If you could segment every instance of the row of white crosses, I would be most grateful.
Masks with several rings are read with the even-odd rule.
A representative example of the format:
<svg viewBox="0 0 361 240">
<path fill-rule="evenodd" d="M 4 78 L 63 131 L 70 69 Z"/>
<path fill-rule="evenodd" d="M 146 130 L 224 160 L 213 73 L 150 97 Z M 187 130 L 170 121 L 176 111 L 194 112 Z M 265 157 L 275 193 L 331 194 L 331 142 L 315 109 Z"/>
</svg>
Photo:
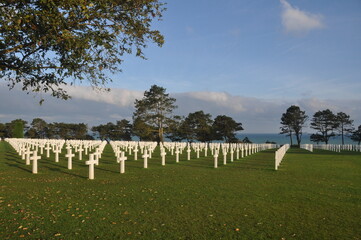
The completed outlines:
<svg viewBox="0 0 361 240">
<path fill-rule="evenodd" d="M 361 152 L 361 147 L 360 145 L 348 144 L 343 145 L 337 144 L 314 144 L 313 147 L 315 149 L 327 150 L 330 151 L 341 152 L 341 150 L 348 151 L 354 151 Z"/>
<path fill-rule="evenodd" d="M 226 165 L 227 163 L 227 154 L 232 162 L 234 161 L 234 154 L 236 154 L 236 160 L 258 152 L 268 149 L 277 147 L 273 144 L 252 144 L 230 143 L 232 144 L 224 143 L 198 143 L 170 142 L 166 142 L 160 145 L 160 149 L 162 160 L 162 165 L 165 165 L 165 160 L 166 150 L 168 150 L 171 155 L 176 154 L 176 162 L 179 162 L 179 154 L 182 154 L 183 150 L 187 152 L 187 160 L 190 160 L 190 156 L 191 151 L 196 152 L 196 158 L 200 158 L 200 153 L 204 151 L 204 156 L 207 157 L 208 155 L 208 150 L 214 158 L 214 167 L 217 168 L 218 166 L 218 157 L 221 152 L 223 156 L 223 164 Z"/>
<path fill-rule="evenodd" d="M 148 168 L 148 159 L 153 157 L 152 156 L 153 152 L 157 146 L 157 142 L 149 142 L 127 141 L 111 141 L 110 144 L 115 154 L 116 160 L 118 161 L 116 162 L 120 164 L 120 173 L 125 173 L 125 161 L 129 158 L 125 156 L 128 154 L 128 156 L 132 155 L 134 152 L 134 160 L 138 160 L 138 153 L 139 151 L 144 161 L 144 168 Z"/>
<path fill-rule="evenodd" d="M 347 144 L 343 144 L 345 145 L 341 145 L 341 150 L 348 151 L 354 151 L 361 152 L 361 145 Z"/>
<path fill-rule="evenodd" d="M 300 147 L 301 148 L 311 152 L 313 152 L 313 144 L 301 144 Z"/>
<path fill-rule="evenodd" d="M 89 160 L 85 162 L 89 167 L 89 179 L 92 180 L 94 179 L 94 165 L 99 165 L 99 159 L 101 158 L 101 154 L 102 154 L 105 147 L 107 143 L 105 142 L 107 141 L 103 141 L 95 148 L 95 152 L 91 154 L 89 154 Z"/>
<path fill-rule="evenodd" d="M 313 145 L 313 149 L 318 149 L 332 151 L 337 152 L 341 152 L 341 145 L 333 144 L 315 144 L 317 145 Z"/>
<path fill-rule="evenodd" d="M 40 160 L 44 150 L 44 147 L 48 152 L 50 148 L 51 150 L 49 141 L 51 141 L 51 143 L 54 148 L 53 150 L 58 151 L 58 147 L 60 147 L 64 144 L 63 140 L 59 141 L 55 140 L 31 139 L 22 139 L 12 138 L 8 138 L 4 140 L 7 141 L 17 152 L 25 162 L 26 165 L 30 165 L 30 161 L 32 161 L 32 173 L 37 175 L 38 171 L 38 160 Z M 56 155 L 56 161 L 58 161 L 58 155 Z M 40 151 L 40 155 L 38 155 L 39 150 Z M 47 156 L 49 155 L 48 153 Z"/>
<path fill-rule="evenodd" d="M 290 146 L 289 144 L 286 144 L 284 145 L 278 149 L 275 153 L 275 170 L 277 170 L 279 166 L 282 161 L 284 156 L 288 150 L 289 150 Z"/>
<path fill-rule="evenodd" d="M 166 163 L 167 150 L 170 156 L 175 155 L 175 160 L 178 164 L 180 160 L 180 155 L 186 152 L 186 160 L 191 160 L 191 153 L 192 151 L 196 153 L 196 158 L 200 158 L 200 153 L 204 151 L 204 156 L 207 157 L 209 152 L 214 156 L 215 162 L 214 167 L 218 168 L 218 157 L 220 150 L 223 155 L 223 164 L 226 165 L 227 161 L 227 154 L 229 153 L 231 163 L 234 159 L 234 154 L 236 154 L 236 159 L 242 158 L 260 151 L 277 147 L 273 144 L 244 144 L 236 143 L 238 144 L 218 143 L 197 143 L 175 142 L 165 142 L 160 144 L 161 163 L 163 167 Z M 157 145 L 155 142 L 142 142 L 120 141 L 114 141 L 110 142 L 116 157 L 118 163 L 120 163 L 120 172 L 124 174 L 125 169 L 124 162 L 127 159 L 124 154 L 128 151 L 128 155 L 132 155 L 129 149 L 133 149 L 134 153 L 137 153 L 140 149 L 144 162 L 144 168 L 148 168 L 148 159 L 152 157 L 152 153 Z M 137 160 L 136 155 L 133 160 Z"/>
<path fill-rule="evenodd" d="M 72 160 L 75 156 L 75 153 L 78 152 L 78 159 L 82 161 L 83 151 L 85 151 L 84 155 L 89 155 L 89 159 L 86 163 L 89 167 L 89 179 L 94 179 L 94 165 L 99 165 L 99 160 L 106 144 L 106 141 L 85 141 L 71 140 L 67 141 L 61 140 L 44 140 L 40 139 L 36 140 L 30 139 L 8 139 L 12 144 L 15 149 L 26 149 L 24 150 L 19 150 L 24 159 L 28 159 L 26 163 L 30 164 L 30 154 L 28 150 L 33 148 L 37 151 L 39 146 L 42 155 L 44 148 L 49 159 L 50 150 L 54 152 L 55 156 L 55 161 L 59 162 L 59 155 L 64 144 L 66 145 L 66 152 L 65 156 L 68 160 L 68 169 L 72 170 Z M 187 154 L 187 160 L 190 160 L 191 152 L 194 151 L 198 159 L 203 151 L 206 158 L 209 153 L 214 156 L 214 167 L 218 168 L 218 157 L 221 152 L 223 155 L 223 164 L 226 165 L 227 161 L 227 156 L 230 156 L 230 161 L 234 162 L 234 153 L 236 153 L 236 159 L 242 158 L 263 150 L 276 147 L 271 144 L 242 144 L 212 143 L 204 143 L 166 142 L 160 145 L 160 153 L 163 167 L 166 163 L 165 158 L 167 151 L 172 155 L 176 154 L 176 162 L 180 162 L 180 155 L 185 151 Z M 153 151 L 157 146 L 156 142 L 117 141 L 116 141 L 111 141 L 110 143 L 115 154 L 117 162 L 120 164 L 120 173 L 125 173 L 125 162 L 128 158 L 126 154 L 129 156 L 134 154 L 134 160 L 138 160 L 138 152 L 140 152 L 144 162 L 144 168 L 148 168 L 148 160 L 152 158 Z M 33 158 L 40 159 L 40 156 L 33 154 Z M 37 173 L 37 162 L 35 162 L 36 170 Z M 95 148 L 94 152 L 90 154 L 93 148 Z M 73 149 L 75 150 L 73 154 Z"/>
<path fill-rule="evenodd" d="M 38 161 L 44 153 L 44 149 L 46 153 L 46 158 L 50 158 L 50 152 L 53 152 L 55 156 L 55 162 L 59 162 L 59 155 L 65 143 L 67 151 L 65 156 L 68 160 L 68 169 L 71 170 L 72 168 L 72 160 L 75 155 L 72 151 L 73 147 L 78 154 L 79 160 L 82 160 L 83 155 L 82 153 L 85 149 L 85 156 L 95 147 L 95 152 L 89 157 L 90 161 L 93 159 L 98 162 L 106 143 L 107 142 L 97 141 L 89 141 L 71 140 L 67 141 L 63 140 L 47 139 L 23 139 L 9 138 L 4 140 L 11 144 L 11 145 L 18 153 L 26 163 L 26 165 L 30 165 L 30 161 L 33 161 L 32 170 L 34 174 L 38 173 Z M 91 174 L 91 170 L 89 170 L 89 178 L 93 179 L 95 174 Z M 90 163 L 89 169 L 94 167 Z M 38 154 L 40 150 L 40 156 Z"/>
<path fill-rule="evenodd" d="M 228 144 L 226 143 L 212 143 L 211 145 L 210 143 L 211 154 L 213 155 L 214 159 L 214 168 L 218 168 L 218 159 L 220 152 L 222 153 L 223 157 L 223 165 L 227 165 L 227 156 L 229 152 L 229 158 L 231 162 L 233 162 L 235 157 L 238 161 L 238 159 L 243 158 L 255 153 L 276 147 L 276 145 L 272 144 L 254 144 L 232 143 Z M 233 155 L 236 153 L 236 156 Z"/>
</svg>

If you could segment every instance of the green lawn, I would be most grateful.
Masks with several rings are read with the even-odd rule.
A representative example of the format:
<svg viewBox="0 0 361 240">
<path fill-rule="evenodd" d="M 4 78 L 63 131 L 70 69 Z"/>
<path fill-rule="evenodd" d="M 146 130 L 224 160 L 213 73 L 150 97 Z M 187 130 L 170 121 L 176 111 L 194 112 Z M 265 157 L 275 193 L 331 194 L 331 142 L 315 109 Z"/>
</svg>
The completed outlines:
<svg viewBox="0 0 361 240">
<path fill-rule="evenodd" d="M 337 153 L 317 150 L 314 154 L 298 149 L 290 149 L 277 171 L 273 170 L 274 164 L 274 150 L 269 150 L 255 154 L 223 166 L 223 156 L 219 158 L 219 168 L 214 170 L 212 157 L 195 159 L 195 153 L 191 161 L 186 161 L 186 151 L 178 164 L 168 152 L 166 166 L 161 166 L 161 160 L 157 151 L 149 161 L 148 169 L 143 169 L 143 160 L 134 161 L 132 156 L 128 157 L 125 174 L 120 174 L 112 149 L 107 145 L 99 165 L 95 167 L 95 180 L 87 180 L 88 168 L 83 161 L 75 160 L 73 164 L 73 170 L 68 170 L 65 158 L 61 155 L 60 162 L 55 164 L 53 155 L 48 160 L 43 154 L 43 159 L 39 161 L 39 175 L 31 174 L 31 166 L 26 166 L 9 144 L 0 141 L 0 239 L 15 239 L 19 238 L 38 239 L 286 239 L 361 239 L 361 154 L 350 152 Z"/>
</svg>

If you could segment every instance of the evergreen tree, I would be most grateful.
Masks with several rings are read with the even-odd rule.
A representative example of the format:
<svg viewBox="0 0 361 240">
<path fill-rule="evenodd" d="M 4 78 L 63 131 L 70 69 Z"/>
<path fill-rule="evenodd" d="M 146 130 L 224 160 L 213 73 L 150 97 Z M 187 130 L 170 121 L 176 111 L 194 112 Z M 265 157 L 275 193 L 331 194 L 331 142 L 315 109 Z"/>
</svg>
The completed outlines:
<svg viewBox="0 0 361 240">
<path fill-rule="evenodd" d="M 358 142 L 359 146 L 361 142 L 361 125 L 359 125 L 357 130 L 353 132 L 351 136 L 350 137 L 353 141 Z"/>
<path fill-rule="evenodd" d="M 338 128 L 337 129 L 342 138 L 342 145 L 344 145 L 344 135 L 348 133 L 352 133 L 354 129 L 353 124 L 353 120 L 350 119 L 350 116 L 342 112 L 338 112 L 336 116 L 336 120 L 338 124 Z"/>
<path fill-rule="evenodd" d="M 185 132 L 183 128 L 184 126 L 184 117 L 176 115 L 175 117 L 174 115 L 168 127 L 168 132 L 166 136 L 173 142 L 179 142 L 185 139 L 186 139 Z"/>
<path fill-rule="evenodd" d="M 238 141 L 235 135 L 238 131 L 244 130 L 242 126 L 242 123 L 238 123 L 232 118 L 228 116 L 222 115 L 218 115 L 214 120 L 212 127 L 213 135 L 215 140 L 222 140 L 228 143 L 231 142 L 236 142 Z"/>
<path fill-rule="evenodd" d="M 33 138 L 45 138 L 46 136 L 47 129 L 48 125 L 43 119 L 39 118 L 34 118 L 31 123 L 31 127 L 28 131 L 27 133 L 28 137 Z"/>
<path fill-rule="evenodd" d="M 292 105 L 287 109 L 286 113 L 283 113 L 281 119 L 281 123 L 282 125 L 280 134 L 288 134 L 286 135 L 290 137 L 290 142 L 292 146 L 292 133 L 294 133 L 296 137 L 298 147 L 301 143 L 302 133 L 302 129 L 305 125 L 306 120 L 307 121 L 308 117 L 305 113 L 305 111 L 301 111 L 299 107 L 294 105 Z"/>
<path fill-rule="evenodd" d="M 133 126 L 132 124 L 133 133 L 134 135 L 139 137 L 140 141 L 156 141 L 157 139 L 158 132 L 156 128 L 146 123 L 141 117 L 136 117 L 135 120 L 133 115 Z"/>
<path fill-rule="evenodd" d="M 15 120 L 13 126 L 12 137 L 15 138 L 24 138 L 24 122 L 20 120 Z"/>
<path fill-rule="evenodd" d="M 133 120 L 135 124 L 133 125 L 134 133 L 144 132 L 148 132 L 157 131 L 157 142 L 164 142 L 164 132 L 172 122 L 172 116 L 173 110 L 178 107 L 175 104 L 176 99 L 171 97 L 166 93 L 166 89 L 162 87 L 156 85 L 152 85 L 149 91 L 144 91 L 144 97 L 139 100 L 135 100 L 135 106 L 136 110 L 133 114 Z"/>
<path fill-rule="evenodd" d="M 197 111 L 193 113 L 189 113 L 187 117 L 185 119 L 181 127 L 183 133 L 185 138 L 186 139 L 190 142 L 195 141 L 205 142 L 209 142 L 213 140 L 212 131 L 212 124 L 213 122 L 210 114 L 206 114 L 202 111 Z"/>
<path fill-rule="evenodd" d="M 325 110 L 316 112 L 313 116 L 312 120 L 311 121 L 311 128 L 315 129 L 317 131 L 316 134 L 312 134 L 310 140 L 313 141 L 320 142 L 324 142 L 328 144 L 330 138 L 336 136 L 335 131 L 339 125 L 336 116 L 331 110 L 327 109 Z"/>
</svg>

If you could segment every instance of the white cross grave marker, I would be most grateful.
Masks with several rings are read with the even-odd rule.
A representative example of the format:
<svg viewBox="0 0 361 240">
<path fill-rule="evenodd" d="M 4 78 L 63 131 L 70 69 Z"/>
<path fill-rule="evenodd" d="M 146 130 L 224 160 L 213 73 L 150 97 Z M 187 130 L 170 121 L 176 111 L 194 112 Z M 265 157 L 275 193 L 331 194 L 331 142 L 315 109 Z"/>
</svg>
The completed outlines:
<svg viewBox="0 0 361 240">
<path fill-rule="evenodd" d="M 49 158 L 50 156 L 50 150 L 51 148 L 49 143 L 48 141 L 45 149 L 46 151 L 46 157 Z"/>
<path fill-rule="evenodd" d="M 61 151 L 60 146 L 55 146 L 55 150 L 53 151 L 55 154 L 55 162 L 59 162 L 59 153 L 61 153 Z"/>
<path fill-rule="evenodd" d="M 138 151 L 138 146 L 136 146 L 134 150 L 134 160 L 137 160 L 138 154 L 137 154 L 139 150 Z"/>
<path fill-rule="evenodd" d="M 188 144 L 187 153 L 187 160 L 190 160 L 190 156 L 191 150 L 189 147 L 189 146 Z"/>
<path fill-rule="evenodd" d="M 120 163 L 120 173 L 124 173 L 125 171 L 125 160 L 127 160 L 127 157 L 125 157 L 125 154 L 122 150 L 121 155 L 118 159 L 117 157 L 117 162 Z"/>
<path fill-rule="evenodd" d="M 37 161 L 41 159 L 41 158 L 42 157 L 37 155 L 37 151 L 34 151 L 33 154 L 34 155 L 30 158 L 33 162 L 32 168 L 32 172 L 33 174 L 37 174 L 38 172 L 38 166 Z"/>
<path fill-rule="evenodd" d="M 72 168 L 72 157 L 73 157 L 76 155 L 72 153 L 72 148 L 70 147 L 68 148 L 67 149 L 67 154 L 64 156 L 68 158 L 68 169 L 71 170 Z"/>
<path fill-rule="evenodd" d="M 176 153 L 176 161 L 178 164 L 179 160 L 179 152 L 180 154 L 179 148 L 176 148 L 175 155 Z"/>
<path fill-rule="evenodd" d="M 161 152 L 162 162 L 162 166 L 165 166 L 165 159 L 166 151 L 163 149 Z"/>
<path fill-rule="evenodd" d="M 94 159 L 94 154 L 90 154 L 89 156 L 89 160 L 85 162 L 87 166 L 88 164 L 89 166 L 89 179 L 93 180 L 94 178 L 94 164 L 98 164 L 98 161 Z"/>
<path fill-rule="evenodd" d="M 224 148 L 223 150 L 223 164 L 226 165 L 227 163 L 227 152 Z"/>
<path fill-rule="evenodd" d="M 214 168 L 218 168 L 218 152 L 216 151 L 214 155 Z"/>
<path fill-rule="evenodd" d="M 79 160 L 82 160 L 82 152 L 85 150 L 82 148 L 82 144 L 81 143 L 78 149 L 79 155 Z"/>
<path fill-rule="evenodd" d="M 96 165 L 100 164 L 99 163 L 99 160 L 101 156 L 100 150 L 101 149 L 97 148 L 95 149 L 95 153 L 93 153 L 95 161 L 97 162 Z"/>
<path fill-rule="evenodd" d="M 26 165 L 30 165 L 30 154 L 33 152 L 30 151 L 30 147 L 28 147 L 24 152 L 26 161 Z"/>
<path fill-rule="evenodd" d="M 144 168 L 148 168 L 148 158 L 149 156 L 147 152 L 147 149 L 144 149 L 144 153 L 142 157 L 144 158 Z"/>
</svg>

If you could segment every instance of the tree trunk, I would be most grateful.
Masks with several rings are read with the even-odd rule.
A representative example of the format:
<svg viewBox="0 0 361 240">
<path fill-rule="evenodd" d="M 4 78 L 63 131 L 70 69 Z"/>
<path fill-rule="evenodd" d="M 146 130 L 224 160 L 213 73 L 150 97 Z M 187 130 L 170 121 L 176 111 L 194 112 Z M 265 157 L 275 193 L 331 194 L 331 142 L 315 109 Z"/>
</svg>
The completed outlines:
<svg viewBox="0 0 361 240">
<path fill-rule="evenodd" d="M 158 141 L 163 143 L 164 142 L 163 135 L 163 127 L 160 127 L 159 130 L 159 137 L 158 135 L 159 139 L 160 140 Z"/>
<path fill-rule="evenodd" d="M 293 144 L 292 137 L 292 133 L 291 131 L 289 137 L 290 135 L 290 143 L 292 147 Z"/>
<path fill-rule="evenodd" d="M 343 126 L 341 131 L 342 139 L 342 145 L 344 145 L 344 131 Z"/>
<path fill-rule="evenodd" d="M 298 147 L 300 147 L 301 141 L 300 133 L 295 133 Z"/>
</svg>

